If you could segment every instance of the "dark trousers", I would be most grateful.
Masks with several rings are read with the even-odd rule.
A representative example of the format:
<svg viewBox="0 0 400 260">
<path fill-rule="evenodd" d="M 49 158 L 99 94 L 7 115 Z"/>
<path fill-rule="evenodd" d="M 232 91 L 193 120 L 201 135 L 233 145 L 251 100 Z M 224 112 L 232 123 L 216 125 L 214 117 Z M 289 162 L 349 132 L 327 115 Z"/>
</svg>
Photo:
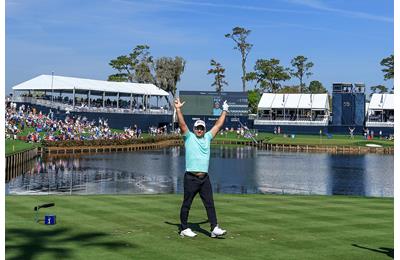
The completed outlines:
<svg viewBox="0 0 400 260">
<path fill-rule="evenodd" d="M 216 212 L 214 205 L 213 194 L 211 185 L 210 180 L 208 174 L 202 178 L 194 176 L 187 172 L 186 171 L 184 178 L 184 197 L 180 213 L 181 226 L 181 230 L 188 228 L 187 223 L 192 202 L 195 196 L 199 193 L 207 213 L 208 219 L 211 226 L 212 231 L 217 224 Z"/>
</svg>

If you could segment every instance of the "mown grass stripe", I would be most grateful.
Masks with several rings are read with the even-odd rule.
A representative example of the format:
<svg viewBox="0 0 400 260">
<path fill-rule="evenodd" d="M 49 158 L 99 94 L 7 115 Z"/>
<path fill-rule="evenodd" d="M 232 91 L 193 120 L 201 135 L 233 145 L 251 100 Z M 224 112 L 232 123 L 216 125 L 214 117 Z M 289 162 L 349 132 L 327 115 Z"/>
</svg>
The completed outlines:
<svg viewBox="0 0 400 260">
<path fill-rule="evenodd" d="M 360 197 L 258 195 L 237 195 L 215 194 L 217 213 L 221 226 L 229 230 L 225 239 L 217 240 L 208 237 L 209 223 L 205 223 L 194 226 L 199 235 L 194 239 L 183 239 L 178 236 L 179 214 L 182 195 L 134 195 L 48 196 L 6 196 L 6 255 L 8 259 L 30 253 L 40 259 L 57 259 L 55 248 L 71 259 L 184 259 L 191 258 L 206 259 L 319 259 L 323 257 L 331 259 L 386 259 L 388 255 L 356 247 L 351 244 L 378 249 L 382 247 L 393 248 L 393 199 L 367 199 Z M 41 212 L 55 212 L 60 221 L 54 226 L 47 226 L 33 223 L 33 206 L 45 202 L 55 202 L 56 206 Z M 207 219 L 201 200 L 196 198 L 191 211 L 189 223 L 199 223 Z"/>
</svg>

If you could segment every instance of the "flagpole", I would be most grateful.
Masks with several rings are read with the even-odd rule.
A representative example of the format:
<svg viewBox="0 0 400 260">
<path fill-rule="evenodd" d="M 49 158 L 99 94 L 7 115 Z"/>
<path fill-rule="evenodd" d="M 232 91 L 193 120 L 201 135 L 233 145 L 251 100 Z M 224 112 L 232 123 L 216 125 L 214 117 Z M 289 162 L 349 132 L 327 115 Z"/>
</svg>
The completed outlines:
<svg viewBox="0 0 400 260">
<path fill-rule="evenodd" d="M 54 72 L 52 72 L 52 80 L 51 85 L 52 99 L 51 97 L 52 107 L 54 104 L 54 99 L 53 84 L 54 76 Z"/>
</svg>

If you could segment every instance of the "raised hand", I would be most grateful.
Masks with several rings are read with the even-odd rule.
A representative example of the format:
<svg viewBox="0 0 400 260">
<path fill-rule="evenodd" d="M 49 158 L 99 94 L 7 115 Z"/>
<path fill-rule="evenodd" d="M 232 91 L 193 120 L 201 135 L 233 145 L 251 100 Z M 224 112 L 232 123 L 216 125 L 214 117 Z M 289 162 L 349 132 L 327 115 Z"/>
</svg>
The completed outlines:
<svg viewBox="0 0 400 260">
<path fill-rule="evenodd" d="M 226 100 L 225 100 L 222 106 L 223 107 L 223 111 L 229 112 L 229 106 Z"/>
<path fill-rule="evenodd" d="M 178 96 L 174 101 L 174 105 L 175 109 L 180 109 L 185 103 L 185 101 L 183 102 L 181 102 Z"/>
</svg>

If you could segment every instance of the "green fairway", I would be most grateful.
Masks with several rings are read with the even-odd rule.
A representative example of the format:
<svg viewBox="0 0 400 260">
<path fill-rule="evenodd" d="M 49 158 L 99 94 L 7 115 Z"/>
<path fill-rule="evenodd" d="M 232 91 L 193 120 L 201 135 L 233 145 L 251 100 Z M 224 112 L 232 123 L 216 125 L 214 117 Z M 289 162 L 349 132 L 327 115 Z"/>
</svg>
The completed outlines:
<svg viewBox="0 0 400 260">
<path fill-rule="evenodd" d="M 189 221 L 193 230 L 199 234 L 195 239 L 182 238 L 178 235 L 179 213 L 182 195 L 126 195 L 60 196 L 5 196 L 6 218 L 6 259 L 178 259 L 390 259 L 394 249 L 393 214 L 393 199 L 338 196 L 245 195 L 216 194 L 215 199 L 219 223 L 229 233 L 222 239 L 210 239 L 206 214 L 199 197 L 195 199 L 190 214 Z M 41 209 L 39 215 L 43 220 L 45 213 L 54 213 L 57 217 L 57 224 L 53 226 L 34 223 L 34 206 L 54 201 L 56 207 Z"/>
</svg>

